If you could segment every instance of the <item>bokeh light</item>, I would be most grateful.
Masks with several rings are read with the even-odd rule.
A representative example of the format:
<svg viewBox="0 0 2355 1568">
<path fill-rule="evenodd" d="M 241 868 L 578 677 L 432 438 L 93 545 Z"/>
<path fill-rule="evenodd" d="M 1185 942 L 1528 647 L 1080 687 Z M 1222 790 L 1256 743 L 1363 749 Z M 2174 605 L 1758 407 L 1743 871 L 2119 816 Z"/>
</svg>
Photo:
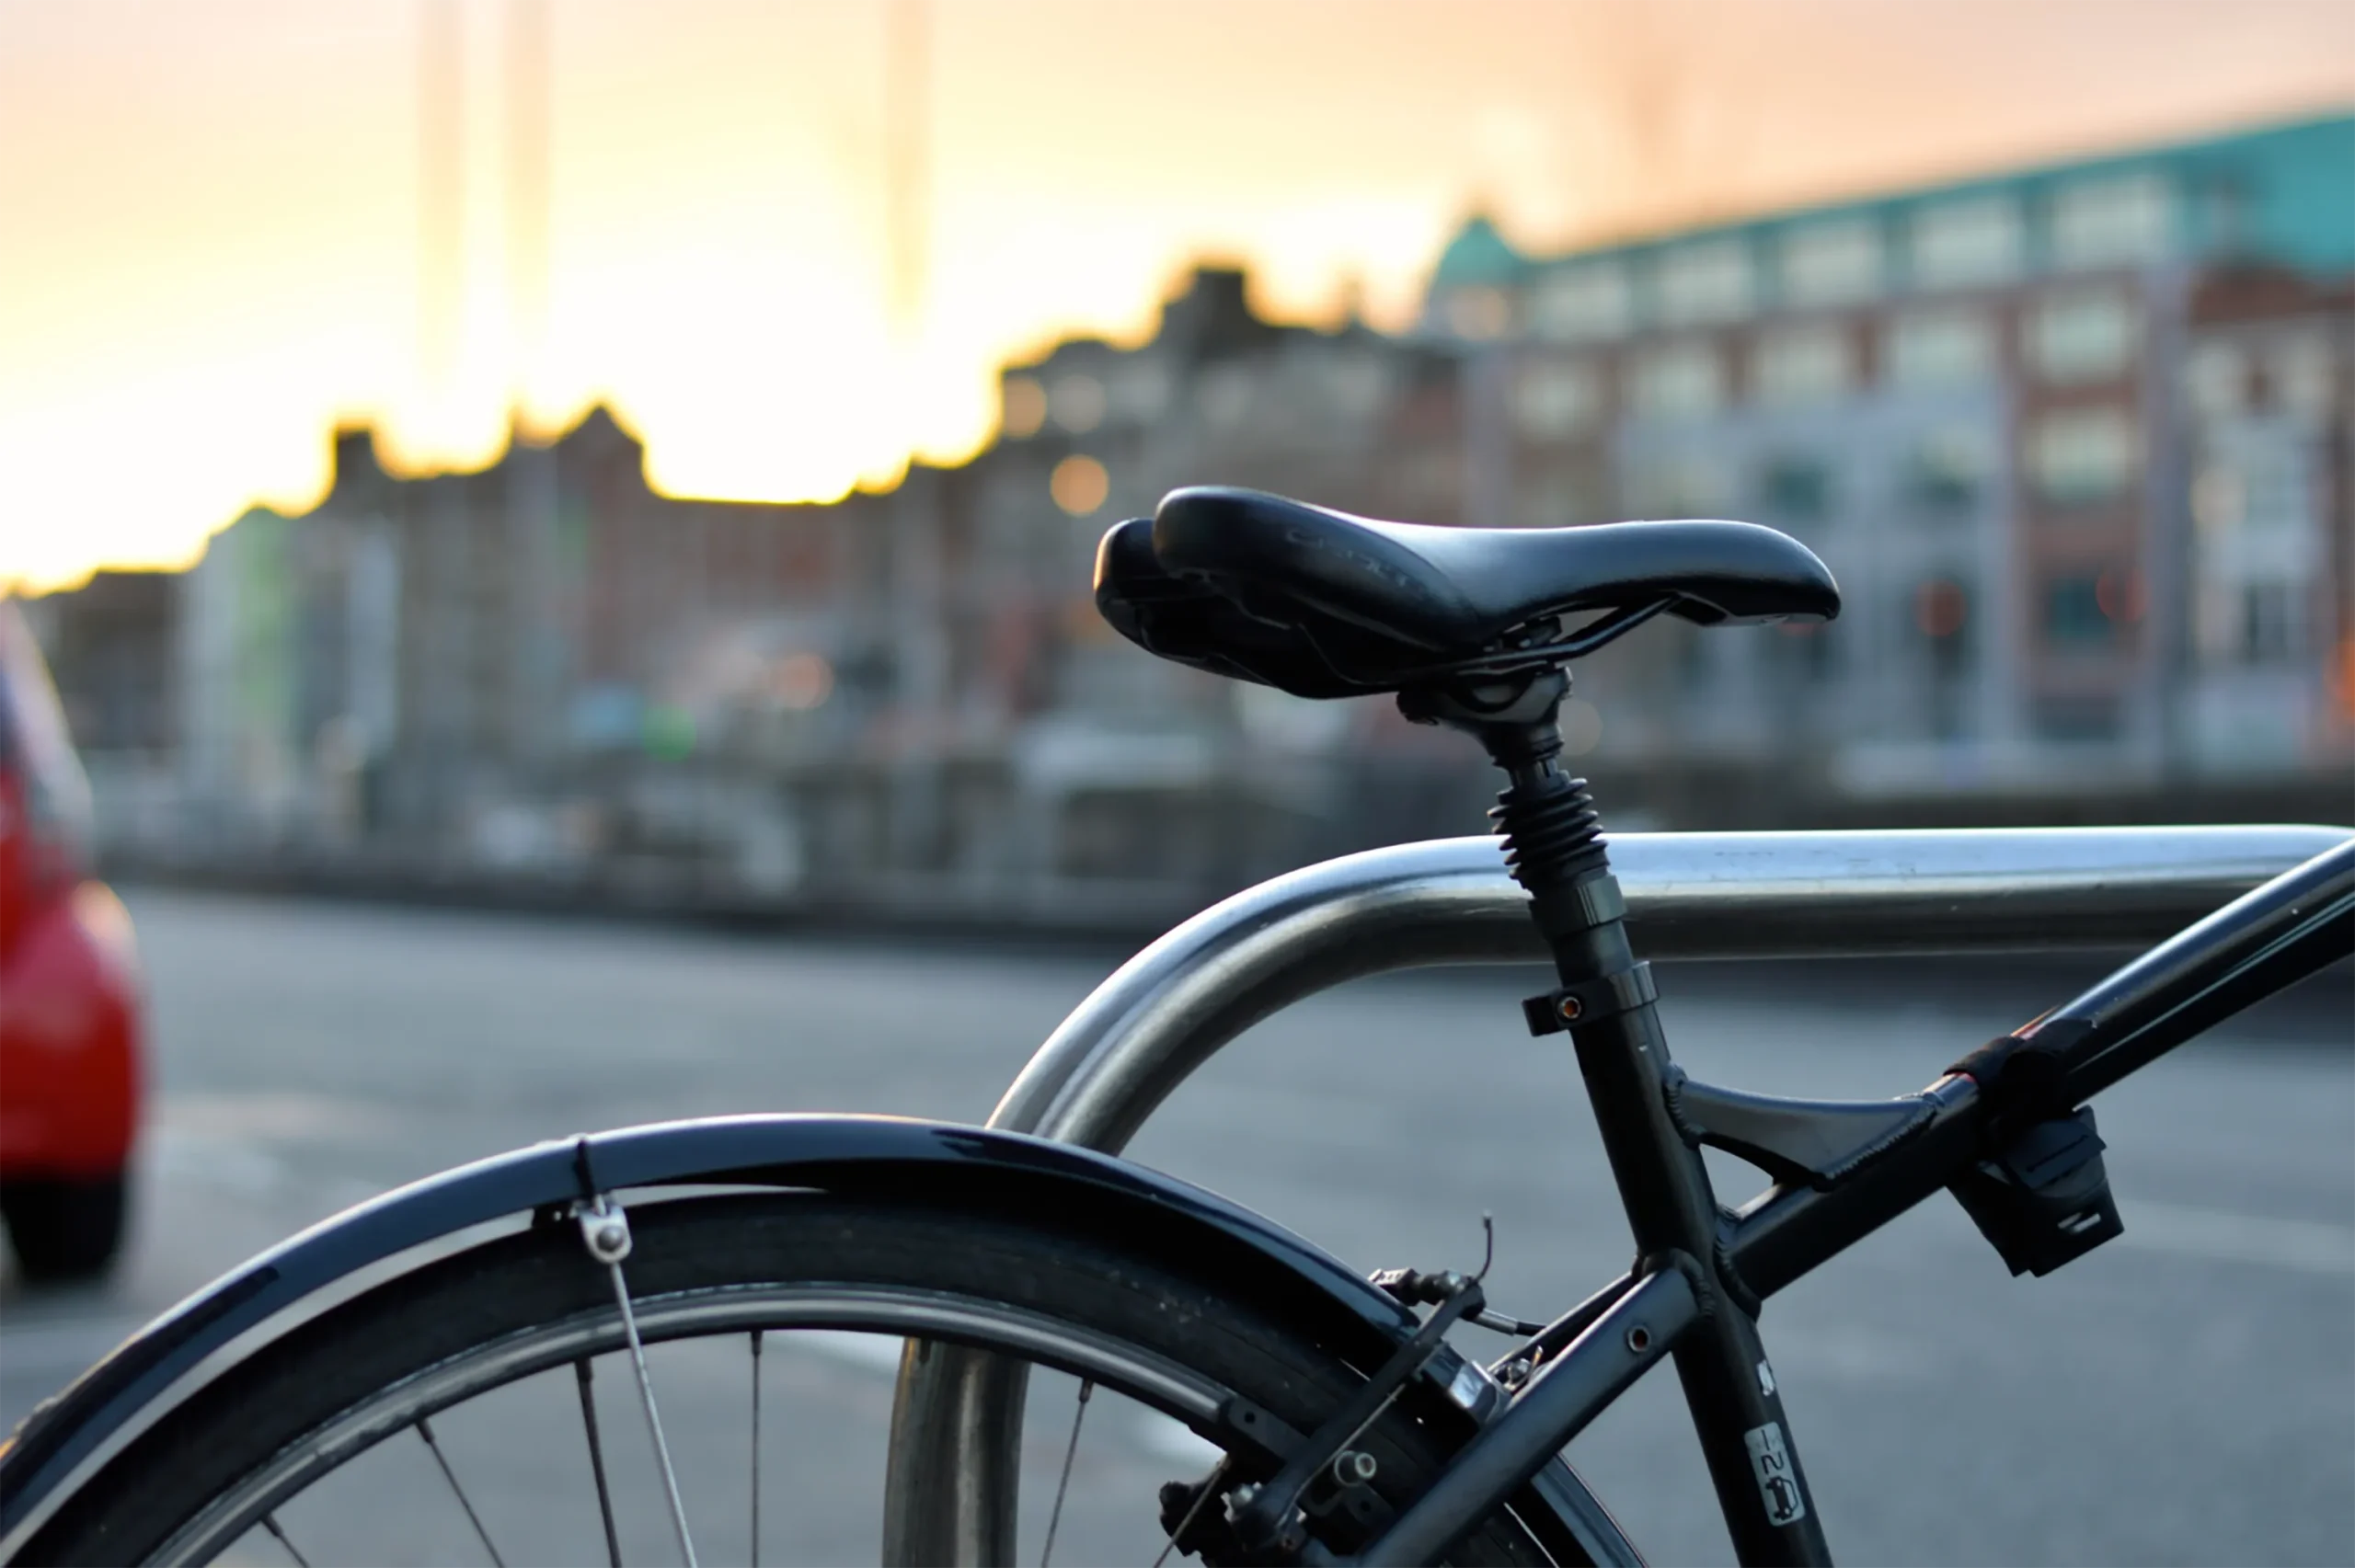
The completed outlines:
<svg viewBox="0 0 2355 1568">
<path fill-rule="evenodd" d="M 1109 475 L 1103 464 L 1092 457 L 1075 453 L 1061 461 L 1051 474 L 1049 491 L 1057 506 L 1074 518 L 1091 515 L 1105 504 L 1109 490 Z"/>
</svg>

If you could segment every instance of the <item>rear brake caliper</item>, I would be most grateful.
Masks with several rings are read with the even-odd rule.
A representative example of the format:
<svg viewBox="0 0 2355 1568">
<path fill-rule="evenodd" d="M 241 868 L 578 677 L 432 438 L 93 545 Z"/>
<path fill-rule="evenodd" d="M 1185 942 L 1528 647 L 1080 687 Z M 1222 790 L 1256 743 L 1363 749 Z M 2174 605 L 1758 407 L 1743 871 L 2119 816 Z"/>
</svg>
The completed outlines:
<svg viewBox="0 0 2355 1568">
<path fill-rule="evenodd" d="M 1233 1488 L 1226 1499 L 1227 1524 L 1253 1561 L 1297 1560 L 1312 1548 L 1309 1526 L 1312 1519 L 1347 1538 L 1369 1527 L 1359 1522 L 1386 1513 L 1368 1484 L 1377 1471 L 1372 1457 L 1357 1448 L 1361 1437 L 1407 1385 L 1443 1348 L 1444 1334 L 1455 1322 L 1485 1307 L 1485 1297 L 1478 1280 L 1452 1273 L 1431 1277 L 1443 1298 L 1412 1337 L 1398 1346 L 1378 1371 L 1317 1428 L 1266 1482 Z"/>
</svg>

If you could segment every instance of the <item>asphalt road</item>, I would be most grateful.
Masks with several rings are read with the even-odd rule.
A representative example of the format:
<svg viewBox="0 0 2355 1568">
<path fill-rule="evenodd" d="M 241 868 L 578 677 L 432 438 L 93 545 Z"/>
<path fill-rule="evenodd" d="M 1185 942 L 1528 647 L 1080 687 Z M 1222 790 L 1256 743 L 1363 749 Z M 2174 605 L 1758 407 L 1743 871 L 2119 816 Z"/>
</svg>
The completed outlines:
<svg viewBox="0 0 2355 1568">
<path fill-rule="evenodd" d="M 1763 1326 L 1835 1553 L 1858 1563 L 2355 1562 L 2355 995 L 2342 968 L 2106 1095 L 2099 1109 L 2127 1235 L 2048 1280 L 2013 1280 L 1954 1206 L 1937 1199 L 1772 1302 Z M 106 1290 L 37 1294 L 0 1278 L 0 1421 L 12 1422 L 137 1323 L 252 1252 L 345 1205 L 452 1163 L 580 1128 L 744 1109 L 878 1111 L 979 1120 L 1051 1025 L 1120 959 L 1119 953 L 845 940 L 131 891 L 155 1001 L 157 1092 L 127 1266 Z M 1187 1084 L 1139 1138 L 1132 1155 L 1256 1207 L 1361 1266 L 1476 1265 L 1483 1209 L 1497 1217 L 1492 1300 L 1520 1316 L 1547 1317 L 1625 1266 L 1626 1235 L 1565 1046 L 1526 1037 L 1514 1005 L 1530 975 L 1464 970 L 1361 982 L 1257 1028 Z M 1679 1060 L 1714 1080 L 1794 1093 L 1890 1094 L 1919 1085 L 1961 1050 L 2066 995 L 2074 974 L 2056 966 L 1668 968 L 1660 988 Z M 871 1560 L 890 1346 L 853 1337 L 770 1371 L 772 1398 L 808 1398 L 824 1422 L 775 1420 L 780 1465 L 820 1480 L 815 1513 L 770 1516 L 768 1559 Z M 1645 1383 L 1578 1441 L 1570 1455 L 1658 1563 L 1729 1559 L 1671 1378 Z M 1154 1482 L 1189 1471 L 1186 1436 L 1134 1410 L 1093 1416 L 1058 1562 L 1107 1561 Z M 484 1514 L 554 1515 L 553 1489 L 578 1482 L 577 1417 L 518 1399 L 449 1438 Z M 719 1354 L 657 1360 L 693 1503 L 741 1468 L 741 1367 Z M 397 1456 L 427 1494 L 399 1521 L 441 1516 L 405 1561 L 480 1560 L 419 1449 Z M 394 1518 L 374 1483 L 308 1523 L 355 1561 L 392 1561 L 373 1532 Z M 1052 1491 L 1072 1394 L 1041 1383 L 1030 1444 Z M 598 1554 L 593 1514 L 578 1508 L 539 1560 Z M 659 1515 L 624 1521 L 643 1556 L 664 1551 Z M 743 1553 L 741 1526 L 714 1524 L 705 1561 Z M 638 1439 L 620 1403 L 608 1415 L 617 1451 Z"/>
</svg>

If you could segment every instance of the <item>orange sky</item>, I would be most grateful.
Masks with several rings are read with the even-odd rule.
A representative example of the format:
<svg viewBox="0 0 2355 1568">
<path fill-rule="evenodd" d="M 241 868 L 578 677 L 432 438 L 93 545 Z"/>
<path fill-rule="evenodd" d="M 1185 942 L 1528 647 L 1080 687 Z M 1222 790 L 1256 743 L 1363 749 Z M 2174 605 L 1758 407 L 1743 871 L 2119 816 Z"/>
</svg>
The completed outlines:
<svg viewBox="0 0 2355 1568">
<path fill-rule="evenodd" d="M 929 252 L 920 315 L 893 330 L 886 260 L 885 0 L 547 0 L 554 50 L 546 347 L 519 329 L 508 244 L 505 43 L 518 0 L 0 0 L 0 580 L 55 585 L 102 563 L 182 563 L 250 500 L 305 506 L 324 479 L 325 433 L 339 417 L 378 419 L 400 463 L 477 464 L 495 454 L 513 403 L 551 423 L 608 395 L 647 439 L 656 483 L 684 494 L 806 498 L 893 472 L 911 450 L 953 457 L 987 438 L 994 363 L 1074 328 L 1134 335 L 1189 256 L 1248 259 L 1270 309 L 1329 319 L 1353 280 L 1377 322 L 1404 322 L 1435 251 L 1469 205 L 1488 204 L 1518 239 L 1537 246 L 2355 100 L 2355 0 L 929 0 L 931 50 Z M 458 18 L 465 63 L 461 350 L 446 375 L 426 374 L 419 323 L 419 26 L 435 4 Z"/>
</svg>

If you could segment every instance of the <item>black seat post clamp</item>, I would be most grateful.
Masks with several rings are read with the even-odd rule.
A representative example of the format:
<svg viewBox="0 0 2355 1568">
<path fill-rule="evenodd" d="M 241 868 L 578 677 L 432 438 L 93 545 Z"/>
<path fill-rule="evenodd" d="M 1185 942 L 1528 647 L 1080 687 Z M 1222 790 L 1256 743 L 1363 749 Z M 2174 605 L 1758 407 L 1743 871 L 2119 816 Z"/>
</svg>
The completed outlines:
<svg viewBox="0 0 2355 1568">
<path fill-rule="evenodd" d="M 1522 1002 L 1531 1035 L 1543 1036 L 1621 1013 L 1657 1000 L 1657 991 L 1648 963 L 1638 962 L 1614 973 L 1566 985 Z M 1627 910 L 1617 878 L 1606 872 L 1581 878 L 1557 897 L 1538 900 L 1539 924 L 1551 940 L 1624 920 Z"/>
<path fill-rule="evenodd" d="M 1626 969 L 1574 985 L 1565 985 L 1545 994 L 1522 1001 L 1523 1013 L 1532 1036 L 1543 1036 L 1630 1011 L 1658 999 L 1648 963 L 1639 961 Z"/>
<path fill-rule="evenodd" d="M 1572 935 L 1625 919 L 1627 910 L 1624 893 L 1616 877 L 1606 871 L 1582 876 L 1568 887 L 1533 898 L 1533 912 L 1542 933 L 1551 937 Z"/>
</svg>

